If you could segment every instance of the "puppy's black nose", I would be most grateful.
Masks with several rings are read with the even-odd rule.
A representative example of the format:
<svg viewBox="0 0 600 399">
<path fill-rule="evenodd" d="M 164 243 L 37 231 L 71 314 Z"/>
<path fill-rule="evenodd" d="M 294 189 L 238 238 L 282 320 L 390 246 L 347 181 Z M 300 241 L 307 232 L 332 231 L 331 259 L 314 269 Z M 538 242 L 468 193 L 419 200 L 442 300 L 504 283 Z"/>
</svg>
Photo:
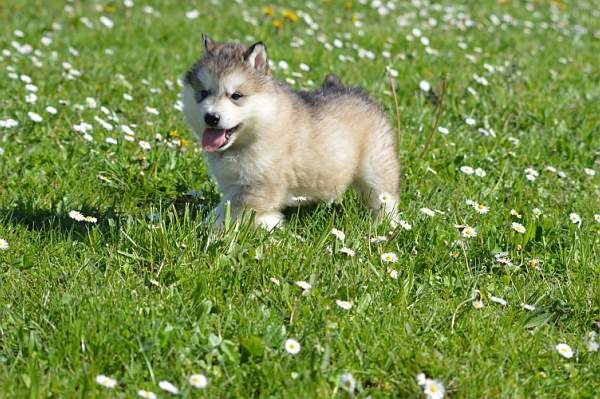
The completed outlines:
<svg viewBox="0 0 600 399">
<path fill-rule="evenodd" d="M 204 117 L 206 124 L 212 127 L 213 127 L 217 126 L 220 120 L 220 116 L 218 114 L 210 113 L 206 113 Z"/>
</svg>

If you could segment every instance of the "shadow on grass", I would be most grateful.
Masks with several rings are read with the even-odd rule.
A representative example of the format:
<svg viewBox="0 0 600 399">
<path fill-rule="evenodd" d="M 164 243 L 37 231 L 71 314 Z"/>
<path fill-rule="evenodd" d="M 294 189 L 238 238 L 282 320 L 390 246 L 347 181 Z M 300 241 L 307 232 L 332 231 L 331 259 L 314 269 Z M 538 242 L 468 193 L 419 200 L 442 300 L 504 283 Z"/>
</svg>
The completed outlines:
<svg viewBox="0 0 600 399">
<path fill-rule="evenodd" d="M 66 209 L 61 202 L 47 206 L 38 206 L 34 200 L 24 200 L 0 210 L 0 222 L 8 225 L 21 226 L 31 231 L 36 231 L 46 236 L 59 237 L 63 239 L 84 241 L 92 229 L 100 233 L 104 239 L 110 241 L 120 230 L 122 226 L 126 222 L 128 215 L 118 212 L 114 205 L 104 208 L 84 204 L 73 209 Z M 163 212 L 171 208 L 180 215 L 187 213 L 192 218 L 205 216 L 209 210 L 216 206 L 217 202 L 215 198 L 200 197 L 184 194 L 175 198 L 164 207 L 159 207 L 158 212 Z M 95 221 L 75 220 L 69 214 L 70 210 L 74 210 L 85 216 L 95 217 Z M 145 216 L 139 216 L 149 222 L 153 222 L 154 214 L 149 211 Z"/>
<path fill-rule="evenodd" d="M 94 217 L 96 222 L 78 221 L 69 216 L 69 210 L 62 209 L 61 203 L 47 207 L 40 207 L 33 201 L 21 201 L 9 207 L 0 210 L 0 221 L 8 225 L 21 226 L 31 231 L 36 231 L 46 236 L 62 236 L 60 238 L 83 241 L 88 235 L 91 228 L 98 230 L 105 236 L 110 236 L 111 232 L 118 231 L 123 219 L 112 206 L 104 210 L 95 207 L 86 205 L 81 206 L 78 210 L 82 215 Z"/>
</svg>

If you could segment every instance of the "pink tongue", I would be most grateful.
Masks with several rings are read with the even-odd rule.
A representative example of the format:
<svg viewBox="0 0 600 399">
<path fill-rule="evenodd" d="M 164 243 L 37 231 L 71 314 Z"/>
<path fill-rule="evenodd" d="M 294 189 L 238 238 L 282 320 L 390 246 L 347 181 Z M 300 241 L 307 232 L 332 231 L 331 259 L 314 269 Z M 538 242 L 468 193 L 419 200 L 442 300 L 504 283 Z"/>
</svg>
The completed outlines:
<svg viewBox="0 0 600 399">
<path fill-rule="evenodd" d="M 204 132 L 202 138 L 202 147 L 208 152 L 213 152 L 218 150 L 227 141 L 226 134 L 226 129 L 221 129 L 207 128 Z"/>
</svg>

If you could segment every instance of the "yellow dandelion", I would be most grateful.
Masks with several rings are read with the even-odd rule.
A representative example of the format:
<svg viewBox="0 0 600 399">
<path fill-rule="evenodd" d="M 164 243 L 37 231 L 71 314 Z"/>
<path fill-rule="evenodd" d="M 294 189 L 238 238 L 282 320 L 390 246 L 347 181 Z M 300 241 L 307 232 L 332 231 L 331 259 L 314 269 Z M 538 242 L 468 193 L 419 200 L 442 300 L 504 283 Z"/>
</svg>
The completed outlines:
<svg viewBox="0 0 600 399">
<path fill-rule="evenodd" d="M 349 1 L 344 4 L 345 9 L 352 9 L 353 5 L 353 3 Z"/>
<path fill-rule="evenodd" d="M 273 7 L 269 6 L 263 6 L 262 9 L 263 13 L 268 16 L 272 16 L 274 15 L 274 11 Z"/>
<path fill-rule="evenodd" d="M 282 12 L 283 18 L 284 18 L 290 21 L 291 22 L 297 22 L 299 19 L 298 15 L 292 11 L 290 10 L 286 10 Z"/>
<path fill-rule="evenodd" d="M 273 23 L 273 26 L 277 29 L 281 29 L 283 26 L 283 21 L 282 21 L 278 19 L 274 19 L 272 23 Z"/>
</svg>

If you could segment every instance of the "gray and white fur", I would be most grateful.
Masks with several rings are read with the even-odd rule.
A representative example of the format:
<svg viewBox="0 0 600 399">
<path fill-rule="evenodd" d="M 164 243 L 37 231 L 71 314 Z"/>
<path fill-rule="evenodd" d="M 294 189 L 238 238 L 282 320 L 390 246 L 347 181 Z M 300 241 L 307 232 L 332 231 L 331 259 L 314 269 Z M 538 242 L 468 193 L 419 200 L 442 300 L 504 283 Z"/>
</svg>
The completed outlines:
<svg viewBox="0 0 600 399">
<path fill-rule="evenodd" d="M 225 215 L 225 204 L 229 201 L 233 217 L 239 216 L 245 209 L 255 211 L 255 224 L 271 229 L 284 223 L 282 211 L 285 207 L 304 201 L 336 201 L 350 185 L 354 187 L 376 218 L 389 217 L 392 223 L 396 222 L 399 190 L 399 161 L 396 153 L 395 136 L 388 120 L 378 104 L 373 101 L 363 89 L 344 86 L 336 75 L 329 75 L 320 88 L 314 91 L 294 91 L 272 77 L 269 69 L 266 48 L 261 42 L 248 46 L 236 43 L 217 43 L 203 36 L 204 51 L 202 56 L 185 75 L 183 93 L 184 114 L 190 126 L 200 138 L 210 173 L 216 180 L 224 196 L 215 211 L 216 225 L 222 225 Z"/>
</svg>

